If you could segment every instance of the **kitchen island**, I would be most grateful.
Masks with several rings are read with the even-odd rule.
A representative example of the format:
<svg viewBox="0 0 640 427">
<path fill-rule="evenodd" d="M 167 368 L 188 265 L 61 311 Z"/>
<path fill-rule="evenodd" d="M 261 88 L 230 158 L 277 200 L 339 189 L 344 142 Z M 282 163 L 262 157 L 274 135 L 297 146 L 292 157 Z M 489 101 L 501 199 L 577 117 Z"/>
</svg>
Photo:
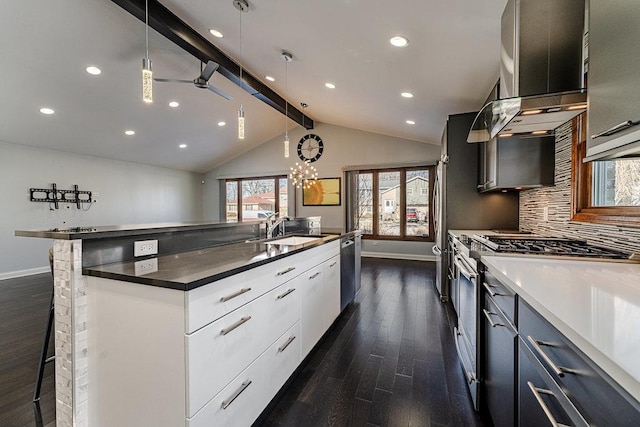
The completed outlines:
<svg viewBox="0 0 640 427">
<path fill-rule="evenodd" d="M 264 222 L 245 224 L 169 224 L 129 227 L 18 231 L 16 235 L 54 239 L 54 258 L 57 425 L 195 425 L 255 418 L 287 379 L 340 312 L 339 235 L 307 235 L 304 241 L 288 240 L 280 243 L 264 240 Z M 133 257 L 134 243 L 142 239 L 158 241 L 158 256 Z M 240 374 L 248 370 L 260 373 L 252 380 L 234 384 Z M 242 404 L 240 394 L 254 404 Z M 280 364 L 276 370 L 270 363 Z"/>
</svg>

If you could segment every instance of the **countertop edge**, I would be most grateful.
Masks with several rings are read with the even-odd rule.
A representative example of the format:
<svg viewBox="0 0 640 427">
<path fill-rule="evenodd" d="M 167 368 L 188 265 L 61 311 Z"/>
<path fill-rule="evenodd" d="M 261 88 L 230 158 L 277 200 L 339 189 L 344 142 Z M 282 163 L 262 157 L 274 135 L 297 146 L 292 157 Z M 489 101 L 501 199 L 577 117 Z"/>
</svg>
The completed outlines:
<svg viewBox="0 0 640 427">
<path fill-rule="evenodd" d="M 307 250 L 315 248 L 340 239 L 342 235 L 332 235 L 324 237 L 321 241 L 310 244 L 292 245 L 288 251 L 269 258 L 263 259 L 231 269 L 187 283 L 182 283 L 168 280 L 164 280 L 141 276 L 133 276 L 126 274 L 116 273 L 97 270 L 95 268 L 101 266 L 95 266 L 83 268 L 82 274 L 87 276 L 104 278 L 145 285 L 172 289 L 186 292 L 243 272 L 250 270 Z"/>
<path fill-rule="evenodd" d="M 623 369 L 614 361 L 603 353 L 595 346 L 562 320 L 551 310 L 516 284 L 498 268 L 492 264 L 492 258 L 500 258 L 492 256 L 482 256 L 481 261 L 494 276 L 517 294 L 535 310 L 588 357 L 604 372 L 614 380 L 621 388 L 625 390 L 635 399 L 640 403 L 640 382 L 633 377 Z"/>
</svg>

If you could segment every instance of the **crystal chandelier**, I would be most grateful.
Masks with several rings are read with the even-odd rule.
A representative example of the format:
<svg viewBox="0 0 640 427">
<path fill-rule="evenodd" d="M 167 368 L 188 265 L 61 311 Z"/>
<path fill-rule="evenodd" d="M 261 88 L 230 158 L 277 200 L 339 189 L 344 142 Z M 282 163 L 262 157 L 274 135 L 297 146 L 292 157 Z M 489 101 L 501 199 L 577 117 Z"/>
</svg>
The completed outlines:
<svg viewBox="0 0 640 427">
<path fill-rule="evenodd" d="M 300 164 L 296 162 L 294 167 L 289 168 L 291 171 L 289 175 L 291 182 L 296 188 L 300 188 L 307 189 L 311 187 L 315 184 L 318 177 L 318 174 L 315 167 L 311 165 L 309 161 L 305 161 Z"/>
</svg>

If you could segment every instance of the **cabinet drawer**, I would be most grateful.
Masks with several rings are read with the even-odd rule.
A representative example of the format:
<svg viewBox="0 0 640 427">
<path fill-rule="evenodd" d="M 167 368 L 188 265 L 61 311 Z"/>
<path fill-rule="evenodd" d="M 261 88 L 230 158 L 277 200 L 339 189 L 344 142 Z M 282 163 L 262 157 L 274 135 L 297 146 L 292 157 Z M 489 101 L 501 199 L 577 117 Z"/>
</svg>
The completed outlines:
<svg viewBox="0 0 640 427">
<path fill-rule="evenodd" d="M 513 325 L 515 325 L 516 314 L 516 301 L 515 294 L 512 292 L 489 272 L 490 271 L 485 270 L 483 276 L 482 287 L 484 292 L 487 292 L 506 317 L 509 322 Z"/>
<path fill-rule="evenodd" d="M 256 298 L 271 290 L 276 285 L 270 274 L 271 266 L 267 264 L 226 278 L 195 289 L 186 293 L 185 301 L 186 309 L 186 333 L 189 334 L 218 319 L 230 312 L 246 304 Z"/>
<path fill-rule="evenodd" d="M 271 344 L 297 321 L 300 315 L 300 290 L 288 283 L 275 289 L 191 335 L 186 336 L 187 364 L 187 415 L 191 416 L 261 354 Z"/>
<path fill-rule="evenodd" d="M 640 425 L 640 405 L 614 382 L 549 323 L 524 302 L 520 300 L 518 310 L 519 331 L 522 339 L 541 362 L 549 374 L 562 388 L 573 403 L 589 424 L 598 425 L 635 426 Z"/>
<path fill-rule="evenodd" d="M 254 362 L 237 376 L 232 382 L 207 403 L 205 407 L 192 417 L 187 419 L 186 426 L 191 427 L 232 426 L 250 426 L 260 414 L 296 368 L 300 360 L 299 322 L 285 333 Z"/>
</svg>

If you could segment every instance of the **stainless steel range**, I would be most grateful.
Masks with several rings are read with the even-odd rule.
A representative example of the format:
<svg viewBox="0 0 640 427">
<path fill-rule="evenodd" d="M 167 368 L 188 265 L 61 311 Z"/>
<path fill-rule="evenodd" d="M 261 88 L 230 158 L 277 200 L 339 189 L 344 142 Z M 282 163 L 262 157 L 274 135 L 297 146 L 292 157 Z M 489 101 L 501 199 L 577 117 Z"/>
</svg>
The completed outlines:
<svg viewBox="0 0 640 427">
<path fill-rule="evenodd" d="M 452 262 L 453 268 L 451 272 L 451 299 L 458 318 L 457 326 L 454 328 L 455 340 L 459 358 L 463 367 L 474 406 L 478 410 L 479 399 L 478 357 L 477 340 L 479 333 L 479 324 L 478 320 L 480 291 L 478 285 L 479 278 L 478 263 L 481 256 L 497 254 L 511 256 L 539 256 L 580 258 L 589 260 L 627 262 L 632 261 L 630 254 L 615 250 L 591 245 L 584 241 L 560 238 L 548 238 L 536 236 L 514 235 L 467 235 L 461 234 L 451 239 Z"/>
</svg>

